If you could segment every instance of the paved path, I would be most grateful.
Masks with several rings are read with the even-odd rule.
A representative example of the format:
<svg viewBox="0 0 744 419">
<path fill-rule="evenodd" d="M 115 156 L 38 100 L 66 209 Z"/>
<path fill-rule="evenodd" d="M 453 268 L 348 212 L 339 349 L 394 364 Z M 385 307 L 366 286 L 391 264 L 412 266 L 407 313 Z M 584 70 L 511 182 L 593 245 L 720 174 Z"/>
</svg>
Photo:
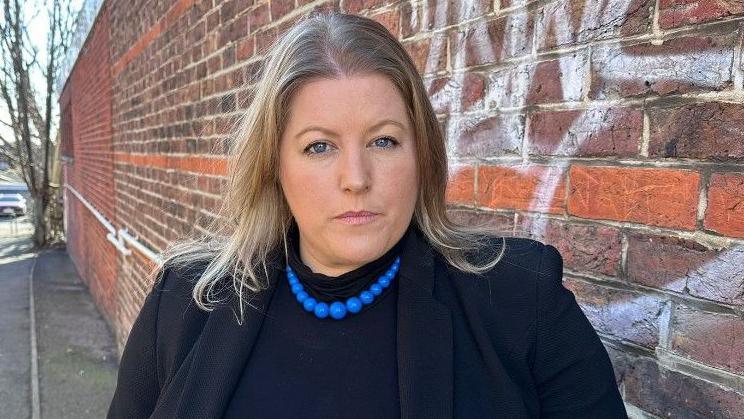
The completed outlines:
<svg viewBox="0 0 744 419">
<path fill-rule="evenodd" d="M 29 277 L 34 260 L 34 254 L 28 253 L 30 247 L 30 238 L 23 236 L 14 237 L 5 234 L 9 229 L 9 223 L 0 224 L 0 291 L 0 352 L 0 412 L 0 418 L 24 418 L 31 417 L 31 383 L 29 293 Z"/>
<path fill-rule="evenodd" d="M 37 254 L 31 252 L 30 226 L 24 222 L 19 222 L 18 228 L 11 229 L 9 220 L 0 218 L 0 316 L 0 419 L 31 418 L 104 418 L 115 386 L 117 363 L 113 336 L 97 310 L 85 285 L 81 282 L 72 263 L 64 249 L 47 250 Z"/>
</svg>

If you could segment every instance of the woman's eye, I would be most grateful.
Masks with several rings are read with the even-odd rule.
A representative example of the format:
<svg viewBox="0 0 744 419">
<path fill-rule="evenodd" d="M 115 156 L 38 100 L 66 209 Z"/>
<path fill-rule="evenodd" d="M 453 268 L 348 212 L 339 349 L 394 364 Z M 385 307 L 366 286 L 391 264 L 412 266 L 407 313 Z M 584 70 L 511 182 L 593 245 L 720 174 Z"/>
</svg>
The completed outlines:
<svg viewBox="0 0 744 419">
<path fill-rule="evenodd" d="M 322 154 L 330 150 L 330 145 L 325 142 L 319 141 L 309 145 L 304 149 L 304 153 L 310 155 L 317 155 Z M 381 137 L 373 141 L 373 144 L 379 147 L 386 148 L 392 148 L 400 144 L 396 140 L 391 137 Z"/>
<path fill-rule="evenodd" d="M 304 150 L 306 154 L 320 154 L 324 152 L 328 148 L 328 144 L 324 142 L 317 142 L 312 144 L 311 144 L 304 149 L 306 150 Z"/>
<path fill-rule="evenodd" d="M 391 148 L 397 145 L 399 143 L 391 137 L 382 137 L 375 140 L 374 143 L 380 146 L 387 148 Z"/>
</svg>

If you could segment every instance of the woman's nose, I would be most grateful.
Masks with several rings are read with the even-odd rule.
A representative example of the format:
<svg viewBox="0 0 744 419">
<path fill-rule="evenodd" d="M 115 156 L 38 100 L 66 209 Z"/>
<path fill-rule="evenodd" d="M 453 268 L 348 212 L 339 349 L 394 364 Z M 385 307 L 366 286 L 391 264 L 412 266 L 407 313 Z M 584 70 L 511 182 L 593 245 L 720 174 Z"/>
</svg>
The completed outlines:
<svg viewBox="0 0 744 419">
<path fill-rule="evenodd" d="M 371 178 L 370 169 L 368 159 L 365 155 L 365 150 L 358 150 L 346 150 L 341 153 L 341 157 L 339 161 L 339 178 L 342 190 L 346 191 L 355 192 L 365 191 L 370 188 Z"/>
</svg>

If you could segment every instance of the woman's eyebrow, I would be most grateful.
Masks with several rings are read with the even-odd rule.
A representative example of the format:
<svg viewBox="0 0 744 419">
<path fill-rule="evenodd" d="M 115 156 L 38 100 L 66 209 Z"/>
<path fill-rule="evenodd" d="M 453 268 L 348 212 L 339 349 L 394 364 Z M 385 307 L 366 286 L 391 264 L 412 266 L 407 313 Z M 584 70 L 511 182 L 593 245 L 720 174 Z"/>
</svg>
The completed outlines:
<svg viewBox="0 0 744 419">
<path fill-rule="evenodd" d="M 338 134 L 331 130 L 316 125 L 312 125 L 306 127 L 300 131 L 295 135 L 295 138 L 298 138 L 307 132 L 312 131 L 319 131 L 327 135 L 331 136 L 338 137 Z M 391 119 L 384 119 L 370 126 L 365 132 L 366 133 L 372 132 L 378 129 L 383 126 L 388 124 L 395 125 L 404 130 L 406 129 L 405 125 L 398 121 Z"/>
</svg>

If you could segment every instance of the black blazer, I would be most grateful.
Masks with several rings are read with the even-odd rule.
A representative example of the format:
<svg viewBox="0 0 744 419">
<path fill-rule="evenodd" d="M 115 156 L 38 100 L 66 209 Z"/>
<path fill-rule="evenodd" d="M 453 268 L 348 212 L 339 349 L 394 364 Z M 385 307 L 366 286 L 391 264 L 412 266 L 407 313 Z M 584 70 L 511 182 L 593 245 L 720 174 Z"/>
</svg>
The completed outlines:
<svg viewBox="0 0 744 419">
<path fill-rule="evenodd" d="M 506 254 L 496 267 L 481 277 L 464 273 L 452 267 L 434 251 L 417 228 L 414 234 L 407 235 L 399 272 L 397 316 L 397 360 L 401 417 L 407 418 L 623 418 L 627 417 L 606 349 L 576 302 L 573 294 L 562 285 L 562 257 L 555 247 L 525 238 L 506 238 Z M 228 405 L 262 323 L 263 315 L 283 268 L 278 250 L 270 261 L 270 288 L 254 297 L 246 307 L 246 322 L 241 326 L 236 322 L 237 299 L 223 302 L 211 313 L 200 311 L 191 300 L 191 291 L 202 267 L 165 268 L 147 298 L 133 326 L 121 358 L 116 387 L 107 418 L 220 418 Z M 502 239 L 493 239 L 489 252 L 499 251 Z"/>
</svg>

